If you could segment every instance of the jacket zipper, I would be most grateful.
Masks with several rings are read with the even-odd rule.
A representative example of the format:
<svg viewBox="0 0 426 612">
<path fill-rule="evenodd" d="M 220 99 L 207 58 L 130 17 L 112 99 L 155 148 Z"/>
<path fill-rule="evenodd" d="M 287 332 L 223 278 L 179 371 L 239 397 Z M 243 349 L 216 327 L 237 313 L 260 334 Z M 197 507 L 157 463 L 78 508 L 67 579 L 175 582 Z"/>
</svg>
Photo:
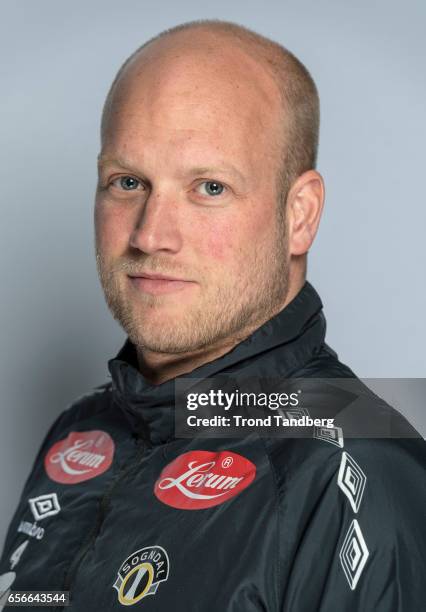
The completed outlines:
<svg viewBox="0 0 426 612">
<path fill-rule="evenodd" d="M 153 446 L 139 434 L 138 435 L 135 442 L 139 450 L 138 459 L 129 466 L 123 467 L 116 475 L 105 492 L 100 501 L 95 525 L 91 531 L 86 542 L 81 548 L 72 562 L 66 574 L 62 589 L 65 591 L 71 591 L 71 585 L 80 565 L 93 545 L 100 531 L 105 518 L 112 495 L 115 488 L 129 473 L 141 464 L 144 458 L 146 450 Z M 65 608 L 64 606 L 54 607 L 54 612 L 62 612 Z M 72 606 L 72 597 L 70 592 L 70 603 Z"/>
</svg>

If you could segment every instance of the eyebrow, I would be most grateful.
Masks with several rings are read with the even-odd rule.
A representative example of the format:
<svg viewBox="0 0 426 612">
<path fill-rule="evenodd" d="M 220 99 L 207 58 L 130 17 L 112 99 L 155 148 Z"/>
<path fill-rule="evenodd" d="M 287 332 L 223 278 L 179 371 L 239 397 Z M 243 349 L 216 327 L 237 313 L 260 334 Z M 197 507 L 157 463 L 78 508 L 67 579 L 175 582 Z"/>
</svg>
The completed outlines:
<svg viewBox="0 0 426 612">
<path fill-rule="evenodd" d="M 198 166 L 187 169 L 186 171 L 181 174 L 189 176 L 200 174 L 214 174 L 216 173 L 233 174 L 239 178 L 242 182 L 246 183 L 246 179 L 242 173 L 232 164 L 226 164 L 219 166 Z M 98 165 L 101 167 L 110 164 L 114 164 L 118 165 L 124 169 L 127 169 L 139 175 L 142 173 L 133 164 L 120 157 L 112 158 L 99 155 L 98 158 Z"/>
<path fill-rule="evenodd" d="M 188 175 L 199 174 L 213 174 L 217 172 L 220 173 L 235 174 L 238 178 L 244 182 L 246 180 L 243 174 L 233 165 L 229 164 L 230 165 L 216 166 L 202 166 L 190 168 L 187 172 Z"/>
</svg>

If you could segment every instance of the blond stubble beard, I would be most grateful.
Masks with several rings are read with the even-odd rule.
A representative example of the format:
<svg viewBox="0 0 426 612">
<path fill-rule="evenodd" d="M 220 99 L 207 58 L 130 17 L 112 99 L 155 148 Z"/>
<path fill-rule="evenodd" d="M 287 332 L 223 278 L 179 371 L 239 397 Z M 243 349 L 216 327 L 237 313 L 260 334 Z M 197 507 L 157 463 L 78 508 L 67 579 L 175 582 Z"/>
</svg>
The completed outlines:
<svg viewBox="0 0 426 612">
<path fill-rule="evenodd" d="M 250 273 L 242 285 L 225 287 L 221 285 L 216 286 L 214 292 L 208 295 L 204 294 L 199 302 L 181 314 L 178 322 L 168 316 L 167 320 L 150 322 L 149 311 L 161 307 L 170 300 L 170 296 L 141 295 L 138 308 L 135 300 L 129 301 L 129 292 L 121 290 L 116 277 L 124 277 L 123 269 L 130 268 L 125 260 L 121 265 L 111 264 L 105 260 L 96 246 L 96 258 L 98 273 L 107 304 L 114 318 L 122 327 L 137 349 L 170 354 L 188 353 L 235 338 L 240 341 L 250 333 L 247 329 L 256 329 L 280 310 L 288 294 L 289 276 L 287 261 L 288 246 L 286 229 L 282 221 L 278 220 L 273 248 L 255 251 Z M 158 258 L 143 256 L 138 262 L 140 267 L 145 267 L 152 272 L 172 273 L 167 263 L 159 268 L 162 263 Z M 177 292 L 175 300 L 180 300 Z M 200 286 L 203 291 L 202 281 Z"/>
</svg>

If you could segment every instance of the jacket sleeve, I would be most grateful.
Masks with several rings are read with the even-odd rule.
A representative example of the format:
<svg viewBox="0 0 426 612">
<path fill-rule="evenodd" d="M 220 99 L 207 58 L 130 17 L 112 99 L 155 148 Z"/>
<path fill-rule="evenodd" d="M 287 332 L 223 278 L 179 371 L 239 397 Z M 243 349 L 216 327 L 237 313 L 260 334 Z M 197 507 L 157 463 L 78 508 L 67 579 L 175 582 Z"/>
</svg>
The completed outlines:
<svg viewBox="0 0 426 612">
<path fill-rule="evenodd" d="M 314 476 L 306 474 L 304 483 L 298 483 L 299 511 L 298 538 L 294 545 L 291 557 L 284 561 L 288 567 L 288 579 L 283 583 L 281 612 L 296 612 L 413 612 L 423 608 L 426 597 L 426 526 L 425 444 L 422 439 L 387 440 L 383 439 L 357 440 L 346 440 L 344 447 L 324 459 L 324 463 L 310 468 Z M 292 511 L 298 513 L 297 503 L 295 499 Z M 285 513 L 290 524 L 288 503 Z"/>
<path fill-rule="evenodd" d="M 61 429 L 65 418 L 68 413 L 68 409 L 60 413 L 53 422 L 48 431 L 45 435 L 41 443 L 35 458 L 33 461 L 32 466 L 24 483 L 15 512 L 8 529 L 3 549 L 3 551 L 9 550 L 9 539 L 15 537 L 16 527 L 16 519 L 17 513 L 23 502 L 26 497 L 26 490 L 31 484 L 37 469 L 48 447 L 57 434 Z"/>
</svg>

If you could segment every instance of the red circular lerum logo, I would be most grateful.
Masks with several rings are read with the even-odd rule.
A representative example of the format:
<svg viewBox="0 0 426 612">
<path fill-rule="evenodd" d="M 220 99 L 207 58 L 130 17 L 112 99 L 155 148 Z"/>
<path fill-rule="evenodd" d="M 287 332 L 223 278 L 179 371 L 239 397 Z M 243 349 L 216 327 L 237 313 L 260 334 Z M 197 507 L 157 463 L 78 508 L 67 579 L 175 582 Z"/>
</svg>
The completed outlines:
<svg viewBox="0 0 426 612">
<path fill-rule="evenodd" d="M 52 480 L 65 484 L 75 484 L 95 477 L 106 471 L 111 465 L 114 453 L 114 441 L 108 433 L 98 430 L 82 432 L 72 432 L 64 439 L 59 441 L 52 446 L 45 457 L 44 463 L 47 474 Z"/>
<path fill-rule="evenodd" d="M 256 466 L 250 461 L 239 454 L 228 451 L 213 452 L 207 451 L 193 451 L 182 454 L 164 468 L 154 486 L 154 493 L 161 502 L 178 509 L 194 510 L 211 507 L 222 503 L 237 495 L 252 483 L 256 474 Z"/>
</svg>

